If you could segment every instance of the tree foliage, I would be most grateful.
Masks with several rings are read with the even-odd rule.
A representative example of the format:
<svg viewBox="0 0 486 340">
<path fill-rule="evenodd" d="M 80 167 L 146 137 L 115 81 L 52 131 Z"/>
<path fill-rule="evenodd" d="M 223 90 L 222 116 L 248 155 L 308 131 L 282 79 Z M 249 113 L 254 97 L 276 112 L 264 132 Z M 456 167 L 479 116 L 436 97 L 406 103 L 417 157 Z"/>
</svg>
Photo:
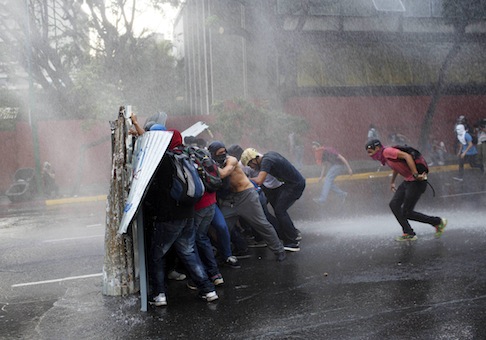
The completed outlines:
<svg viewBox="0 0 486 340">
<path fill-rule="evenodd" d="M 3 65 L 10 65 L 12 75 L 15 67 L 21 67 L 24 71 L 17 74 L 30 74 L 35 85 L 36 107 L 39 116 L 53 115 L 70 118 L 113 116 L 113 109 L 122 104 L 131 104 L 150 115 L 155 110 L 169 110 L 175 107 L 175 99 L 181 89 L 175 61 L 170 55 L 171 45 L 166 41 L 160 41 L 155 34 L 146 30 L 136 32 L 135 27 L 140 13 L 149 9 L 141 7 L 144 2 L 137 0 L 119 0 L 115 1 L 95 0 L 74 1 L 70 0 L 10 0 L 0 2 L 0 43 L 9 49 L 3 57 Z M 160 5 L 172 1 L 152 0 L 151 10 L 161 9 Z"/>
<path fill-rule="evenodd" d="M 248 143 L 252 146 L 286 153 L 288 144 L 288 136 L 291 132 L 304 133 L 308 128 L 307 122 L 302 118 L 277 111 L 269 110 L 265 103 L 253 103 L 240 98 L 236 98 L 225 102 L 220 102 L 213 105 L 212 110 L 215 116 L 215 121 L 213 125 L 214 130 L 220 132 L 223 136 L 224 141 L 226 145 Z"/>
</svg>

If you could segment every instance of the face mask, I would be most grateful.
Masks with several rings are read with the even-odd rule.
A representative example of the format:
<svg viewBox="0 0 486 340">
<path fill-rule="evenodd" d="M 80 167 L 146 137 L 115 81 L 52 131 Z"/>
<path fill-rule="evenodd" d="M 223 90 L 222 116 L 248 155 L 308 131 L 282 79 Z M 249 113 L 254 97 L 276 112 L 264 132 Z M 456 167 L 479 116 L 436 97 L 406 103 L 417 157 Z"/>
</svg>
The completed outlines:
<svg viewBox="0 0 486 340">
<path fill-rule="evenodd" d="M 218 163 L 218 164 L 222 166 L 225 163 L 227 155 L 226 153 L 222 153 L 224 154 L 216 155 L 215 155 L 212 157 L 214 161 Z"/>
<path fill-rule="evenodd" d="M 385 160 L 383 156 L 383 149 L 379 149 L 374 155 L 370 156 L 373 159 L 377 161 L 380 161 L 382 164 L 383 165 L 385 164 Z"/>
</svg>

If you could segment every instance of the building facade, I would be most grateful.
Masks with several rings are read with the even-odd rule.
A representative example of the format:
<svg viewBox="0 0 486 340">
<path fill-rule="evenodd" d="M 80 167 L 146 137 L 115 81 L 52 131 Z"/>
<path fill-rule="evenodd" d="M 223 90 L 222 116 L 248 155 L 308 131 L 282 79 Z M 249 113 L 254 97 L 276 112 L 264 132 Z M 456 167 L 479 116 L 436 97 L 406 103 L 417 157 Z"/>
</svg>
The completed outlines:
<svg viewBox="0 0 486 340">
<path fill-rule="evenodd" d="M 308 137 L 341 146 L 353 154 L 359 152 L 349 145 L 349 139 L 361 145 L 370 122 L 380 127 L 386 135 L 397 132 L 409 134 L 411 140 L 417 140 L 420 132 L 410 126 L 409 121 L 422 122 L 438 82 L 444 84 L 433 123 L 436 131 L 446 131 L 459 114 L 469 115 L 472 120 L 486 115 L 483 107 L 486 88 L 486 60 L 484 56 L 486 44 L 486 14 L 478 10 L 463 26 L 447 12 L 447 5 L 455 2 L 447 0 L 351 0 L 334 1 L 258 0 L 235 1 L 213 0 L 187 0 L 175 27 L 175 46 L 184 62 L 186 78 L 186 103 L 192 115 L 211 115 L 211 105 L 217 102 L 237 98 L 266 101 L 274 108 L 304 116 L 312 126 Z M 349 125 L 350 133 L 345 135 L 335 127 Z M 447 133 L 446 139 L 452 140 L 455 135 Z M 454 102 L 463 103 L 458 109 Z"/>
</svg>

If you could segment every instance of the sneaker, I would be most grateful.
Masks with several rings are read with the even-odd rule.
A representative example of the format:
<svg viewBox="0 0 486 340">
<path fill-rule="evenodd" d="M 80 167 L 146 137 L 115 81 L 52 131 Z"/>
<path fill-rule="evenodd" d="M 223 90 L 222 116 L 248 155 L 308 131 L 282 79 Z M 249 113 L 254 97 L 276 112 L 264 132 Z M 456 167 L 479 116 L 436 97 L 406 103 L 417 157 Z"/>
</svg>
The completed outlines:
<svg viewBox="0 0 486 340">
<path fill-rule="evenodd" d="M 284 249 L 287 251 L 296 252 L 300 251 L 300 244 L 298 243 L 294 243 L 290 244 L 284 245 Z"/>
<path fill-rule="evenodd" d="M 453 177 L 454 180 L 462 182 L 463 180 L 463 178 L 459 177 Z"/>
<path fill-rule="evenodd" d="M 195 283 L 191 280 L 189 280 L 186 285 L 187 285 L 188 288 L 192 290 L 196 290 L 198 289 Z"/>
<path fill-rule="evenodd" d="M 285 260 L 286 259 L 286 255 L 285 251 L 283 252 L 281 252 L 276 255 L 276 260 L 277 262 L 281 262 Z"/>
<path fill-rule="evenodd" d="M 418 239 L 416 235 L 412 235 L 404 234 L 401 236 L 399 236 L 394 239 L 399 242 L 406 241 L 414 241 Z"/>
<path fill-rule="evenodd" d="M 175 270 L 173 270 L 168 273 L 167 277 L 172 280 L 181 281 L 186 279 L 186 275 L 178 272 Z"/>
<path fill-rule="evenodd" d="M 442 218 L 440 224 L 436 226 L 435 225 L 436 230 L 435 237 L 437 238 L 441 237 L 441 236 L 443 233 L 448 221 L 444 218 Z"/>
<path fill-rule="evenodd" d="M 263 241 L 256 241 L 253 239 L 251 240 L 247 240 L 247 246 L 250 248 L 260 248 L 265 247 L 268 245 Z"/>
<path fill-rule="evenodd" d="M 238 259 L 243 259 L 250 258 L 250 254 L 248 250 L 248 249 L 245 250 L 233 252 L 233 256 L 234 256 Z"/>
<path fill-rule="evenodd" d="M 224 282 L 223 278 L 221 274 L 218 274 L 213 276 L 209 279 L 212 281 L 215 286 L 219 286 L 224 284 Z"/>
<path fill-rule="evenodd" d="M 302 235 L 300 231 L 297 233 L 297 237 L 294 239 L 298 242 L 302 240 Z"/>
<path fill-rule="evenodd" d="M 225 260 L 224 264 L 229 267 L 236 269 L 241 268 L 241 266 L 238 260 L 235 256 L 230 256 Z"/>
<path fill-rule="evenodd" d="M 163 306 L 167 305 L 167 301 L 166 297 L 164 293 L 159 293 L 158 295 L 154 297 L 150 303 L 155 305 L 156 306 Z"/>
<path fill-rule="evenodd" d="M 213 292 L 204 293 L 199 296 L 204 300 L 208 302 L 214 301 L 218 299 L 218 296 L 216 292 L 215 291 L 211 291 Z"/>
</svg>

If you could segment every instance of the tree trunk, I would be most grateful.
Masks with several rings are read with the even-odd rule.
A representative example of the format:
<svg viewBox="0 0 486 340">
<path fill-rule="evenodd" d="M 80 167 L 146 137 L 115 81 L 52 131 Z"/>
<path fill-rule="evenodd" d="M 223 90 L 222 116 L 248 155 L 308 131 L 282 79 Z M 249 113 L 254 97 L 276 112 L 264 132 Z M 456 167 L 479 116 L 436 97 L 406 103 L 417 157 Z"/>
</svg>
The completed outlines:
<svg viewBox="0 0 486 340">
<path fill-rule="evenodd" d="M 433 90 L 431 101 L 425 115 L 423 124 L 421 130 L 419 145 L 420 148 L 425 151 L 425 148 L 429 141 L 429 136 L 436 107 L 442 95 L 442 92 L 445 86 L 445 77 L 449 67 L 452 61 L 459 52 L 461 48 L 461 44 L 458 38 L 454 43 L 452 47 L 449 51 L 439 71 L 438 78 L 437 82 Z"/>
<path fill-rule="evenodd" d="M 103 287 L 102 291 L 103 295 L 118 296 L 130 294 L 137 292 L 138 290 L 135 284 L 133 246 L 133 241 L 129 233 L 121 235 L 117 233 L 123 215 L 124 205 L 126 200 L 128 184 L 126 152 L 126 133 L 125 118 L 121 109 L 113 131 L 113 135 L 112 176 L 109 195 L 107 201 L 105 241 L 105 253 L 103 271 Z"/>
</svg>

